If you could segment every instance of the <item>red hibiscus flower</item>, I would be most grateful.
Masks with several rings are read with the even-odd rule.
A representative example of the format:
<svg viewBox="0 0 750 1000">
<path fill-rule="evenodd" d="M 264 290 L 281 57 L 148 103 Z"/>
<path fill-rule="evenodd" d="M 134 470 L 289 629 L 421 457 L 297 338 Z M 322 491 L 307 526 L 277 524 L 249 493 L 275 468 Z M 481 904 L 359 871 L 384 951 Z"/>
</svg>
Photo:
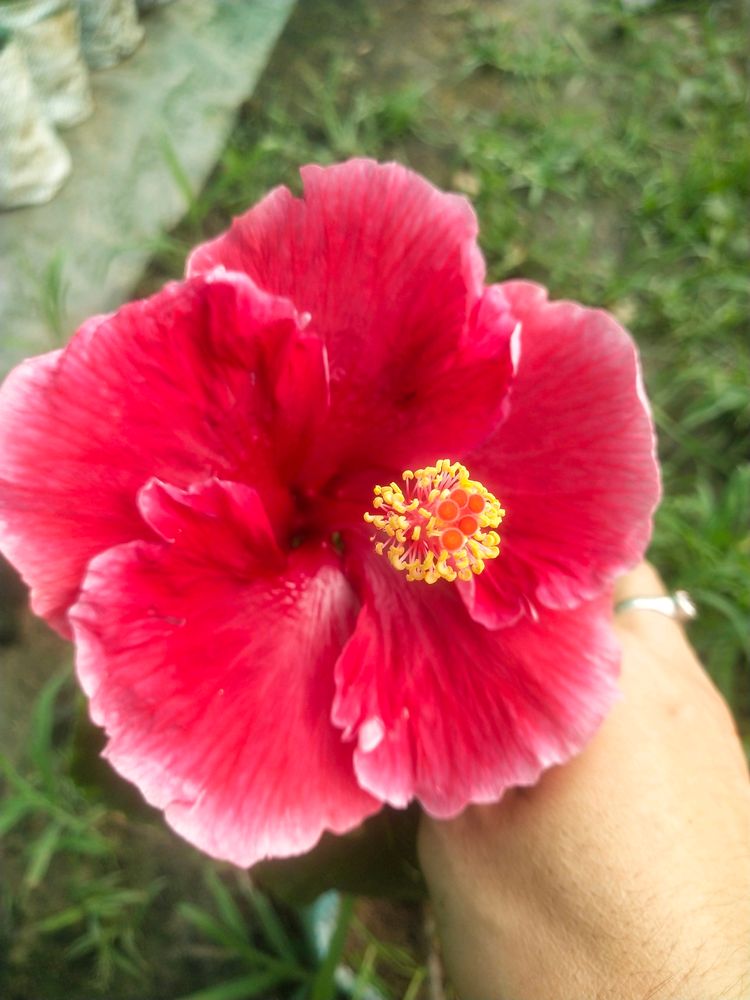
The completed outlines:
<svg viewBox="0 0 750 1000">
<path fill-rule="evenodd" d="M 356 160 L 335 167 L 305 167 L 303 199 L 280 187 L 190 258 L 187 280 L 83 325 L 66 348 L 25 362 L 10 375 L 0 393 L 0 523 L 3 549 L 31 585 L 34 609 L 77 642 L 77 669 L 95 721 L 107 731 L 107 756 L 184 837 L 211 854 L 242 865 L 311 849 L 323 831 L 346 832 L 386 803 L 401 808 L 414 798 L 434 817 L 451 817 L 469 803 L 491 802 L 580 750 L 614 702 L 619 656 L 610 625 L 610 583 L 643 556 L 658 491 L 653 436 L 632 341 L 609 315 L 568 302 L 549 302 L 542 287 L 518 280 L 485 287 L 475 218 L 465 199 L 443 193 L 399 165 Z"/>
</svg>

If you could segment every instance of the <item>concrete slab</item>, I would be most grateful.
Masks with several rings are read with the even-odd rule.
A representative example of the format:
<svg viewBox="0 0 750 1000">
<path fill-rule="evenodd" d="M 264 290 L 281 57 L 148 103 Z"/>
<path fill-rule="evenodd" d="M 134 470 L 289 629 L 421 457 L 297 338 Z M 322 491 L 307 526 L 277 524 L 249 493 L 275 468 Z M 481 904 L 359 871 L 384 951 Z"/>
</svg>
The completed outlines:
<svg viewBox="0 0 750 1000">
<path fill-rule="evenodd" d="M 183 176 L 192 190 L 198 191 L 223 149 L 237 107 L 252 91 L 295 0 L 178 0 L 147 15 L 146 40 L 133 56 L 119 66 L 93 74 L 96 111 L 91 119 L 63 136 L 73 156 L 74 172 L 61 193 L 49 205 L 0 214 L 0 377 L 24 356 L 51 349 L 89 315 L 109 311 L 126 299 L 146 266 L 154 240 L 183 217 L 190 197 L 176 174 Z M 179 172 L 169 165 L 171 156 L 179 165 Z"/>
</svg>

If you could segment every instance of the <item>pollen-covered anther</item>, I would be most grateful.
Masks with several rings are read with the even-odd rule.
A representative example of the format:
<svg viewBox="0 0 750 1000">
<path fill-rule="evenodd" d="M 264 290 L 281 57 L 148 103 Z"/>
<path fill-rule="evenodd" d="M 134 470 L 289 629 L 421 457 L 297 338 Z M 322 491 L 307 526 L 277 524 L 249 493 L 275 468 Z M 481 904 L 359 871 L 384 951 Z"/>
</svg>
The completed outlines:
<svg viewBox="0 0 750 1000">
<path fill-rule="evenodd" d="M 499 555 L 500 536 L 497 531 L 505 512 L 496 498 L 481 483 L 470 479 L 468 470 L 462 465 L 443 458 L 433 466 L 414 471 L 406 470 L 402 475 L 403 487 L 396 483 L 375 487 L 373 505 L 377 513 L 364 513 L 364 519 L 375 527 L 380 535 L 373 536 L 376 552 L 386 556 L 395 568 L 406 572 L 408 579 L 434 583 L 438 580 L 467 580 L 483 571 L 487 561 Z"/>
</svg>

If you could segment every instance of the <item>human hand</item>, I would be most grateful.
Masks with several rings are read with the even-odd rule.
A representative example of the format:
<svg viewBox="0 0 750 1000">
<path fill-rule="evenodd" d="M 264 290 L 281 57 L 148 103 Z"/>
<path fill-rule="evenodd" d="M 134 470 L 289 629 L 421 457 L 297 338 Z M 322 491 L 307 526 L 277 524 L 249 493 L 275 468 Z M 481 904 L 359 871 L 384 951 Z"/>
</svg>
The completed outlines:
<svg viewBox="0 0 750 1000">
<path fill-rule="evenodd" d="M 452 821 L 421 820 L 419 849 L 450 976 L 463 1000 L 746 1000 L 750 997 L 750 786 L 746 761 L 728 709 L 697 660 L 679 624 L 664 616 L 646 610 L 619 613 L 615 625 L 623 650 L 621 685 L 623 696 L 588 747 L 570 763 L 550 769 L 534 788 L 510 790 L 496 806 L 474 806 Z M 615 598 L 665 593 L 662 582 L 646 563 L 620 581 Z"/>
</svg>

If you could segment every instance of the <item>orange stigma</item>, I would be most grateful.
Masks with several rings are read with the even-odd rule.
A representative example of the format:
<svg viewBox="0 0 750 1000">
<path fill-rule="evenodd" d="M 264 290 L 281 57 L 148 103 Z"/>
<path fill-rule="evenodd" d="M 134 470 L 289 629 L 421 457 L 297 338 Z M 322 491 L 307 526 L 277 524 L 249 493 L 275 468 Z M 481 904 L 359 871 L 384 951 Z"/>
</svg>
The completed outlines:
<svg viewBox="0 0 750 1000">
<path fill-rule="evenodd" d="M 433 466 L 415 471 L 407 470 L 402 473 L 403 488 L 395 482 L 374 488 L 373 506 L 378 513 L 364 513 L 364 520 L 372 525 L 386 538 L 379 540 L 373 536 L 377 553 L 386 555 L 395 568 L 406 572 L 408 580 L 421 580 L 430 584 L 440 580 L 467 580 L 484 570 L 486 561 L 498 557 L 500 540 L 497 531 L 505 512 L 496 498 L 480 483 L 470 479 L 468 471 L 463 465 L 442 458 Z"/>
</svg>

